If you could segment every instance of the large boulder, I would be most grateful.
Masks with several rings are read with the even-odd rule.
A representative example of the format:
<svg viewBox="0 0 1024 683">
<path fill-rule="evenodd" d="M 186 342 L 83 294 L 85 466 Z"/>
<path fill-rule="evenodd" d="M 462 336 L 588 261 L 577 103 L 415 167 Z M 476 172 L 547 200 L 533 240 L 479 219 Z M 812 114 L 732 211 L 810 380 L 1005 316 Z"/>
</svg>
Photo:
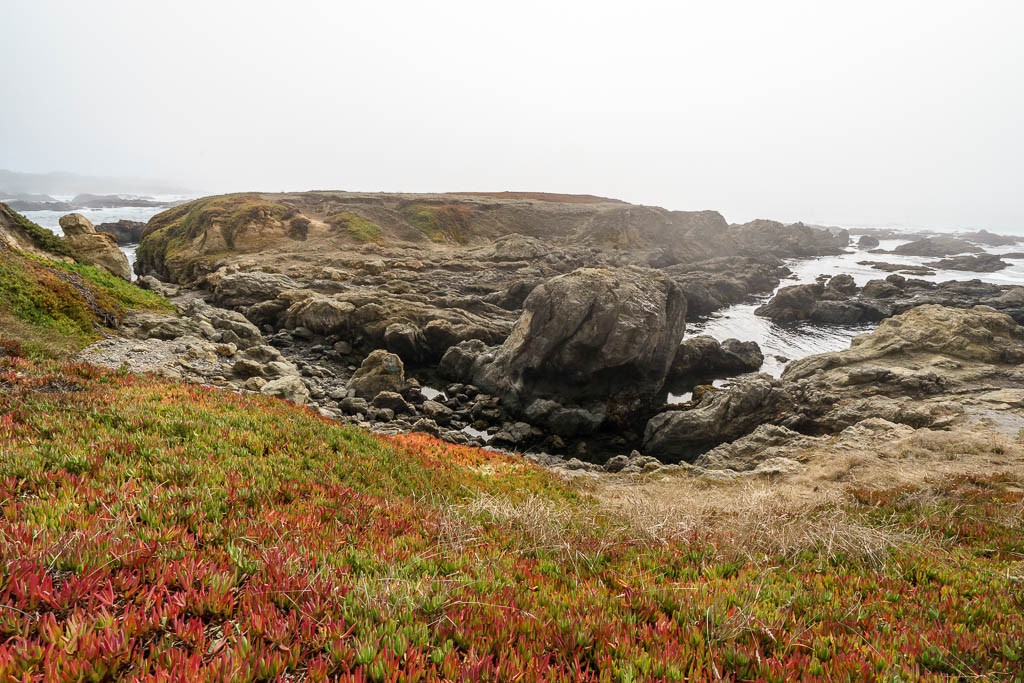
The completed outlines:
<svg viewBox="0 0 1024 683">
<path fill-rule="evenodd" d="M 761 424 L 775 422 L 785 417 L 794 408 L 794 398 L 780 380 L 761 374 L 739 381 L 727 391 L 708 391 L 695 406 L 662 412 L 649 420 L 645 429 L 643 452 L 665 461 L 691 461 L 703 450 L 748 434 Z"/>
<path fill-rule="evenodd" d="M 371 400 L 382 392 L 388 392 L 401 393 L 407 386 L 402 359 L 397 355 L 382 349 L 378 349 L 369 354 L 348 382 L 347 387 L 350 395 L 360 398 Z"/>
<path fill-rule="evenodd" d="M 126 255 L 120 249 L 114 237 L 105 233 L 98 233 L 92 223 L 81 214 L 73 213 L 61 217 L 59 222 L 65 236 L 65 242 L 77 260 L 102 268 L 116 276 L 126 280 L 131 280 L 131 268 Z"/>
<path fill-rule="evenodd" d="M 626 423 L 653 404 L 664 382 L 685 329 L 686 300 L 682 291 L 670 278 L 650 269 L 630 267 L 615 269 L 582 268 L 539 285 L 524 302 L 524 311 L 508 338 L 494 354 L 494 361 L 482 367 L 475 382 L 521 410 L 538 398 L 563 402 L 600 404 L 612 422 Z"/>
<path fill-rule="evenodd" d="M 754 310 L 756 315 L 770 318 L 778 322 L 790 322 L 810 319 L 815 309 L 818 301 L 824 291 L 824 286 L 818 283 L 788 286 L 781 288 L 770 301 Z"/>
<path fill-rule="evenodd" d="M 258 271 L 227 274 L 220 278 L 214 290 L 213 301 L 219 305 L 234 308 L 245 307 L 276 299 L 282 291 L 300 288 L 300 284 L 294 280 L 284 275 Z"/>
<path fill-rule="evenodd" d="M 341 301 L 331 297 L 313 296 L 293 304 L 287 309 L 285 326 L 291 329 L 303 327 L 317 334 L 338 334 L 348 331 L 351 315 L 357 306 L 347 301 Z"/>
<path fill-rule="evenodd" d="M 712 337 L 701 335 L 684 340 L 677 351 L 669 373 L 669 379 L 682 379 L 688 377 L 702 378 L 723 377 L 759 370 L 765 359 L 756 341 L 743 342 L 736 339 L 730 339 L 720 342 Z"/>
<path fill-rule="evenodd" d="M 298 376 L 292 375 L 289 375 L 267 382 L 260 390 L 263 394 L 284 399 L 300 405 L 303 405 L 309 401 L 310 393 L 304 382 Z"/>
</svg>

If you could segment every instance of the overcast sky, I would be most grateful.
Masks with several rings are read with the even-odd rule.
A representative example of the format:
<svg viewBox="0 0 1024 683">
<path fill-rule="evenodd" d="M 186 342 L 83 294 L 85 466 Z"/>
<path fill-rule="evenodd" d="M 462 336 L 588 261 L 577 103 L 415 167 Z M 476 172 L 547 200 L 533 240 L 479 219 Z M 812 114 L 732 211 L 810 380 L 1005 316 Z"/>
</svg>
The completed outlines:
<svg viewBox="0 0 1024 683">
<path fill-rule="evenodd" d="M 303 189 L 434 191 L 515 189 L 599 194 L 676 209 L 718 209 L 732 222 L 761 217 L 857 225 L 1024 228 L 1024 4 L 1018 0 L 886 2 L 531 2 L 354 2 L 104 1 L 0 0 L 5 29 L 0 46 L 0 169 L 159 177 L 207 191 Z"/>
</svg>

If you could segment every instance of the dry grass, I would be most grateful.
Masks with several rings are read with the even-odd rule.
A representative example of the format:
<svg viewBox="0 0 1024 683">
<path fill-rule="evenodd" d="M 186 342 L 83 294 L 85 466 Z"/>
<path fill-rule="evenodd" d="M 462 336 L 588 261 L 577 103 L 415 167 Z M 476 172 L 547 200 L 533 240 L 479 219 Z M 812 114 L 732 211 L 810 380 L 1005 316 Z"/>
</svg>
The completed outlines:
<svg viewBox="0 0 1024 683">
<path fill-rule="evenodd" d="M 721 559 L 759 562 L 768 558 L 791 557 L 813 550 L 827 558 L 850 557 L 878 566 L 882 565 L 893 548 L 911 543 L 919 545 L 928 541 L 925 537 L 898 530 L 895 525 L 867 524 L 853 517 L 843 508 L 844 498 L 833 496 L 810 502 L 797 498 L 783 486 L 763 481 L 746 481 L 737 485 L 712 483 L 689 477 L 676 477 L 671 495 L 663 489 L 655 494 L 650 486 L 614 490 L 604 487 L 598 493 L 636 536 L 652 542 L 667 543 L 680 538 L 697 534 L 712 538 Z"/>
</svg>

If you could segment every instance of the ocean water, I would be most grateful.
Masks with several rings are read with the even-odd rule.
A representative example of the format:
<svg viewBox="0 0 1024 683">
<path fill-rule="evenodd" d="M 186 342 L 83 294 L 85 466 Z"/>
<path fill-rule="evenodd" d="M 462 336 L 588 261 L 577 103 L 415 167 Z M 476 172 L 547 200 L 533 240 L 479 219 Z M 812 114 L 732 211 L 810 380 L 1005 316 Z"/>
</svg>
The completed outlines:
<svg viewBox="0 0 1024 683">
<path fill-rule="evenodd" d="M 853 337 L 870 331 L 875 325 L 839 326 L 825 326 L 802 322 L 782 324 L 754 315 L 754 310 L 772 297 L 768 295 L 720 311 L 705 320 L 687 325 L 686 336 L 705 334 L 720 340 L 730 338 L 757 341 L 766 357 L 762 371 L 776 376 L 780 375 L 787 362 L 815 354 L 846 349 Z M 821 275 L 833 276 L 842 273 L 850 274 L 860 287 L 870 280 L 885 278 L 889 273 L 858 263 L 862 261 L 875 261 L 906 265 L 920 265 L 937 259 L 889 254 L 873 254 L 854 246 L 860 235 L 854 233 L 851 247 L 843 255 L 786 261 L 793 274 L 792 278 L 783 280 L 779 288 L 796 284 L 812 283 Z M 1010 267 L 994 273 L 979 273 L 938 269 L 934 275 L 908 276 L 936 282 L 978 279 L 991 283 L 1024 285 L 1024 259 L 1006 259 Z M 1024 251 L 1024 241 L 1018 244 L 1001 247 L 983 247 L 988 253 L 1001 254 Z M 889 251 L 910 240 L 884 240 L 875 248 Z"/>
<path fill-rule="evenodd" d="M 95 225 L 122 220 L 136 221 L 145 223 L 153 216 L 166 210 L 168 206 L 162 207 L 119 207 L 95 209 L 78 209 L 73 213 L 79 213 L 87 218 Z M 60 217 L 72 212 L 65 211 L 39 210 L 41 211 L 26 211 L 20 212 L 34 222 L 41 226 L 51 230 L 58 235 L 63 235 L 59 222 Z M 120 245 L 133 268 L 135 264 L 137 244 Z M 156 197 L 156 200 L 172 202 L 183 198 L 175 196 L 173 197 Z M 66 201 L 71 197 L 54 197 Z"/>
</svg>

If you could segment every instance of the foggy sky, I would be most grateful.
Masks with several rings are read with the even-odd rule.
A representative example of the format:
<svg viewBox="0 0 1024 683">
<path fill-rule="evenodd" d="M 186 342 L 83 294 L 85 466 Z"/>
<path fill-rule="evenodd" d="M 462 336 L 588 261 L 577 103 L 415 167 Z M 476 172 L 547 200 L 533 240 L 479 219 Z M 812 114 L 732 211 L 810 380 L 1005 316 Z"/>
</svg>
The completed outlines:
<svg viewBox="0 0 1024 683">
<path fill-rule="evenodd" d="M 852 225 L 1024 228 L 1024 39 L 1024 4 L 1018 1 L 952 2 L 542 2 L 243 2 L 178 0 L 171 2 L 0 0 L 5 29 L 0 46 L 0 168 L 162 178 L 204 191 L 334 189 L 403 191 L 520 190 L 591 193 L 675 209 L 718 209 L 732 222 L 761 217 Z"/>
</svg>

